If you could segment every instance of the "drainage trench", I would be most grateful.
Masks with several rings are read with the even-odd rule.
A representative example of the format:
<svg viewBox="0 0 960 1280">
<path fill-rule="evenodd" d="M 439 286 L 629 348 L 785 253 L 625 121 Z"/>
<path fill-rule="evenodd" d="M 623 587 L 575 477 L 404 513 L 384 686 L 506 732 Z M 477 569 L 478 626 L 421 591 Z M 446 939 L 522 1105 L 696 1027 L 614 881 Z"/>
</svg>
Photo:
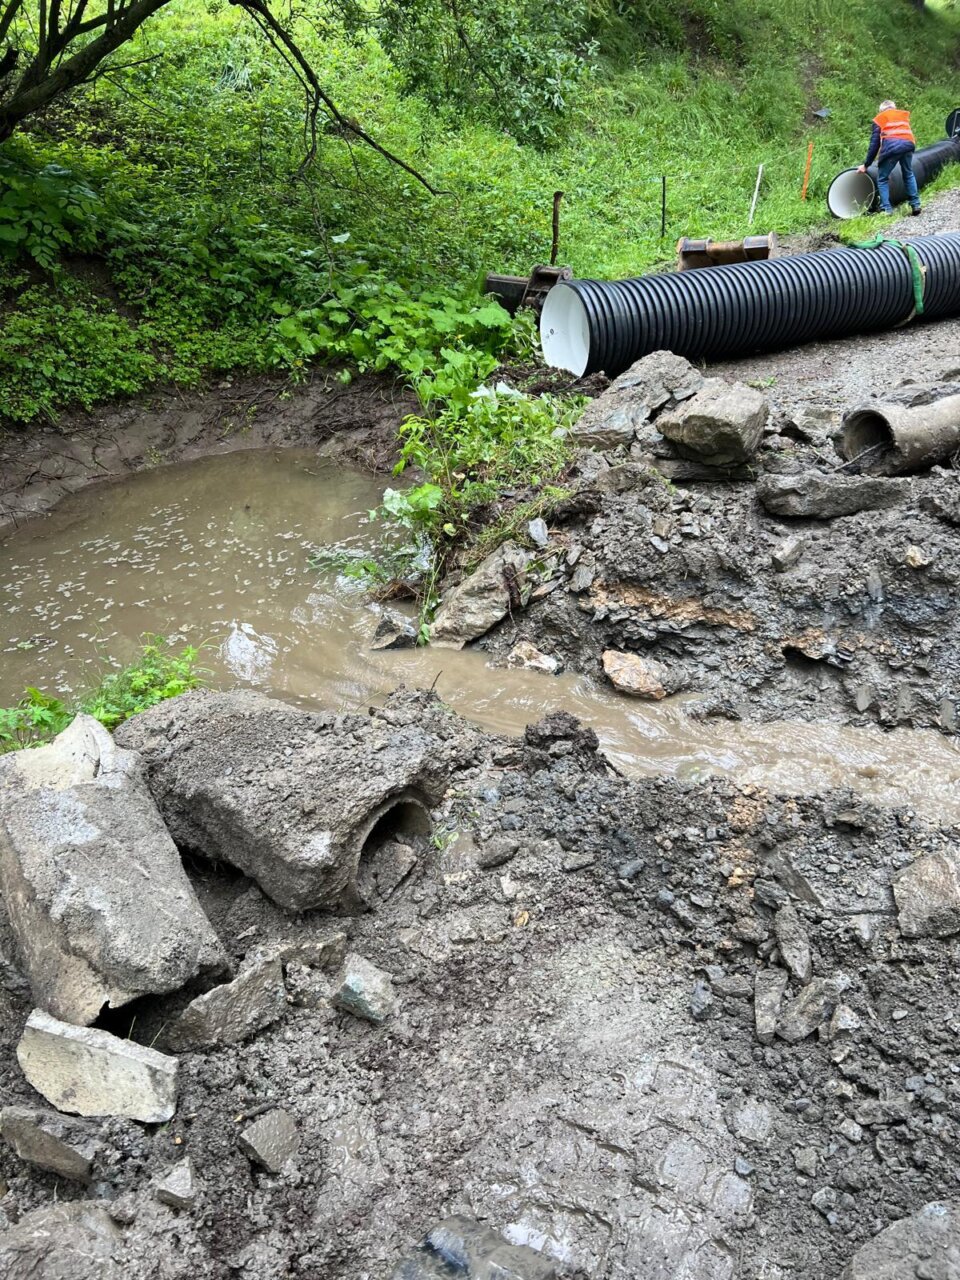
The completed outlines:
<svg viewBox="0 0 960 1280">
<path fill-rule="evenodd" d="M 23 526 L 0 544 L 0 705 L 10 705 L 31 683 L 48 691 L 88 689 L 105 671 L 107 658 L 126 662 L 136 653 L 140 634 L 154 632 L 204 646 L 201 659 L 214 686 L 251 686 L 292 701 L 350 709 L 376 703 L 400 684 L 436 687 L 447 704 L 488 728 L 513 735 L 552 710 L 569 710 L 596 730 L 609 757 L 632 776 L 717 774 L 784 792 L 811 793 L 848 785 L 881 804 L 906 803 L 930 816 L 960 822 L 960 749 L 933 731 L 853 729 L 822 722 L 738 723 L 689 719 L 683 698 L 652 704 L 626 699 L 590 677 L 493 668 L 481 652 L 424 649 L 376 652 L 368 647 L 380 613 L 362 592 L 332 571 L 309 566 L 314 549 L 338 543 L 369 554 L 378 536 L 364 514 L 380 500 L 382 485 L 372 477 L 320 461 L 311 452 L 254 451 L 161 468 L 74 495 L 48 516 Z M 374 834 L 374 843 L 414 814 L 402 806 Z"/>
</svg>

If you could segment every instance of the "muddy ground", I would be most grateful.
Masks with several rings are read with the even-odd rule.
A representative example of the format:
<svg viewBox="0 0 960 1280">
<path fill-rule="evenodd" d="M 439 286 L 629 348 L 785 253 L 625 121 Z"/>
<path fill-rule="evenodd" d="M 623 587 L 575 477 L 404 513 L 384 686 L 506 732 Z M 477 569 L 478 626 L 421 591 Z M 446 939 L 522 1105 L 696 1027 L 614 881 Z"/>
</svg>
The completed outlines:
<svg viewBox="0 0 960 1280">
<path fill-rule="evenodd" d="M 558 1280 L 866 1280 L 855 1254 L 869 1239 L 933 1201 L 959 1200 L 960 1075 L 957 973 L 960 905 L 945 876 L 939 921 L 915 937 L 899 920 L 892 882 L 917 859 L 940 855 L 952 866 L 959 838 L 908 807 L 879 810 L 843 791 L 800 800 L 720 782 L 626 781 L 603 761 L 590 734 L 557 718 L 510 740 L 480 732 L 425 695 L 399 695 L 381 711 L 400 739 L 411 724 L 443 740 L 450 771 L 431 837 L 404 837 L 417 863 L 397 885 L 387 874 L 369 914 L 283 913 L 249 880 L 187 851 L 187 871 L 236 966 L 278 943 L 343 928 L 353 949 L 392 973 L 400 1003 L 382 1027 L 329 1007 L 331 974 L 287 966 L 288 1014 L 244 1044 L 182 1054 L 180 1108 L 168 1126 L 96 1121 L 103 1149 L 91 1187 L 37 1172 L 0 1145 L 0 1227 L 50 1203 L 86 1199 L 104 1205 L 118 1227 L 117 1265 L 131 1279 L 387 1280 L 396 1261 L 445 1215 L 464 1211 L 555 1260 Z M 756 476 L 839 468 L 831 437 L 840 410 L 893 382 L 952 381 L 960 368 L 960 320 L 742 361 L 711 371 L 761 384 L 774 412 L 754 477 L 668 486 L 618 457 L 581 463 L 582 492 L 553 522 L 553 542 L 572 554 L 554 589 L 483 641 L 494 657 L 526 638 L 570 667 L 596 672 L 606 647 L 635 651 L 671 667 L 707 715 L 957 727 L 960 674 L 958 472 L 950 468 L 909 480 L 898 506 L 820 522 L 773 519 L 756 502 Z M 321 379 L 300 391 L 232 384 L 182 401 L 172 393 L 43 433 L 3 438 L 6 518 L 22 518 L 100 475 L 225 448 L 321 441 L 349 429 L 354 453 L 386 463 L 401 405 L 385 383 L 347 389 Z M 4 1103 L 38 1105 L 13 1056 L 31 1002 L 7 934 L 0 962 L 0 1090 Z M 301 1150 L 278 1175 L 253 1168 L 236 1139 L 249 1118 L 278 1105 L 295 1117 Z M 180 1211 L 156 1201 L 152 1182 L 187 1153 L 197 1171 L 197 1204 Z M 891 1280 L 956 1280 L 957 1250 L 919 1258 L 903 1246 Z M 162 1004 L 110 1015 L 111 1030 L 150 1042 Z M 296 763 L 299 732 L 246 766 L 253 775 Z M 960 195 L 932 205 L 924 231 L 957 226 Z M 774 570 L 771 552 L 785 537 L 801 537 L 804 552 L 787 573 Z M 777 1030 L 756 1023 L 769 982 L 783 985 Z M 398 841 L 388 835 L 367 852 L 371 868 L 390 865 Z M 598 479 L 609 466 L 627 468 L 621 492 Z"/>
</svg>

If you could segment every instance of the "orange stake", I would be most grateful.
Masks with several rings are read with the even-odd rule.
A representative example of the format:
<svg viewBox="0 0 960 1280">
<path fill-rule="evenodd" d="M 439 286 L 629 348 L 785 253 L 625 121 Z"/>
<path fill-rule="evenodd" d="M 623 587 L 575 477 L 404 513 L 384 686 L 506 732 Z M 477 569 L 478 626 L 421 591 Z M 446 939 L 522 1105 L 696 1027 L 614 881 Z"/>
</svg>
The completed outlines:
<svg viewBox="0 0 960 1280">
<path fill-rule="evenodd" d="M 806 200 L 810 175 L 814 144 L 812 140 L 808 145 L 808 149 L 801 196 L 802 201 Z"/>
</svg>

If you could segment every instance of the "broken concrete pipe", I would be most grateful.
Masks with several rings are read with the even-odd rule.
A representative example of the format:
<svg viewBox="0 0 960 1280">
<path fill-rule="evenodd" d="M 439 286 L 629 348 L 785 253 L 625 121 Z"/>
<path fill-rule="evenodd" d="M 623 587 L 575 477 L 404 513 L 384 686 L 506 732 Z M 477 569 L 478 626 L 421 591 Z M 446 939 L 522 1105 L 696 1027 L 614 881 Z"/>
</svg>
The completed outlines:
<svg viewBox="0 0 960 1280">
<path fill-rule="evenodd" d="M 879 209 L 878 171 L 875 163 L 863 174 L 855 167 L 842 170 L 831 182 L 827 195 L 827 203 L 830 214 L 839 219 L 850 219 Z M 960 161 L 960 135 L 954 136 L 951 127 L 956 111 L 948 118 L 946 126 L 948 137 L 914 152 L 913 168 L 919 190 L 933 181 L 946 165 Z M 890 200 L 894 209 L 905 202 L 906 192 L 899 165 L 890 176 Z"/>
<path fill-rule="evenodd" d="M 444 780 L 443 745 L 431 735 L 412 726 L 401 735 L 385 719 L 304 712 L 252 692 L 215 693 L 198 690 L 139 715 L 118 729 L 117 740 L 142 754 L 155 800 L 177 845 L 233 866 L 255 880 L 266 894 L 284 908 L 297 911 L 323 907 L 357 912 L 367 906 L 357 885 L 358 866 L 371 844 L 395 834 L 427 833 L 430 828 L 428 808 L 442 797 Z"/>
<path fill-rule="evenodd" d="M 894 327 L 913 317 L 915 306 L 913 267 L 903 249 L 886 243 L 877 249 L 844 248 L 697 271 L 663 274 L 616 282 L 583 280 L 562 281 L 549 292 L 541 318 L 541 341 L 545 362 L 579 376 L 601 371 L 614 378 L 642 356 L 661 349 L 692 359 L 718 359 Z M 924 320 L 960 315 L 960 232 L 911 240 L 925 271 Z"/>
<path fill-rule="evenodd" d="M 945 396 L 928 404 L 918 405 L 878 402 L 857 407 L 846 414 L 842 424 L 841 449 L 843 456 L 851 462 L 857 462 L 862 472 L 880 475 L 897 475 L 922 470 L 948 458 L 960 451 L 960 394 Z"/>
</svg>

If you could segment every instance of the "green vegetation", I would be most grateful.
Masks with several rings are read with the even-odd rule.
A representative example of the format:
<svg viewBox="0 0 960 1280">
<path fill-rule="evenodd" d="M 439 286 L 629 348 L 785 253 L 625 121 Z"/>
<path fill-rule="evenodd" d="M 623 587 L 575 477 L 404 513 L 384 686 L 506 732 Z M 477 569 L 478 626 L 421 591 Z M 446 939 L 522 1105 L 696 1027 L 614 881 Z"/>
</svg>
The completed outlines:
<svg viewBox="0 0 960 1280">
<path fill-rule="evenodd" d="M 679 234 L 743 235 L 757 167 L 766 166 L 755 228 L 794 231 L 823 223 L 825 183 L 839 167 L 861 160 L 877 100 L 889 93 L 911 106 L 921 141 L 938 138 L 953 101 L 960 14 L 950 5 L 919 12 L 904 0 L 802 0 L 787 6 L 776 0 L 597 0 L 560 7 L 475 0 L 454 9 L 446 0 L 409 0 L 363 6 L 310 10 L 324 19 L 295 23 L 296 34 L 323 84 L 335 86 L 339 108 L 443 191 L 438 197 L 333 122 L 320 129 L 316 162 L 305 168 L 301 88 L 243 11 L 215 0 L 176 0 L 145 24 L 108 73 L 27 121 L 0 151 L 0 246 L 10 263 L 0 278 L 0 414 L 17 422 L 143 388 L 161 376 L 188 383 L 227 368 L 300 370 L 310 360 L 335 359 L 409 375 L 410 333 L 419 303 L 466 317 L 481 269 L 524 270 L 547 255 L 551 192 L 564 189 L 561 255 L 580 274 L 619 275 L 641 272 L 668 258 Z M 799 200 L 808 139 L 815 142 L 811 198 Z M 668 236 L 660 239 L 659 178 L 668 181 Z M 832 112 L 824 123 L 811 116 L 821 104 Z"/>
<path fill-rule="evenodd" d="M 202 684 L 202 673 L 197 664 L 198 650 L 188 645 L 176 652 L 163 637 L 148 635 L 143 637 L 141 652 L 135 661 L 125 668 L 107 674 L 98 687 L 75 705 L 35 688 L 28 688 L 15 707 L 0 708 L 0 753 L 27 747 L 37 746 L 49 741 L 69 725 L 78 713 L 90 714 L 111 730 L 127 719 L 161 702 Z"/>
</svg>

